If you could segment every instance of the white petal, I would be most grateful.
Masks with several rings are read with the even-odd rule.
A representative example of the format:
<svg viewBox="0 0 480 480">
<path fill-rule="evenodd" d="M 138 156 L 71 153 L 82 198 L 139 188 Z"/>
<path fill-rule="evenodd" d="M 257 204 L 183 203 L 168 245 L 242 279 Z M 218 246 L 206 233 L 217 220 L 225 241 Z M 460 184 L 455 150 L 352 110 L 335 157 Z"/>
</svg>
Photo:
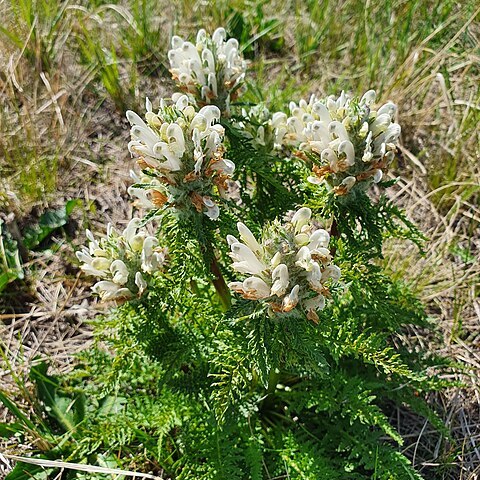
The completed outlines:
<svg viewBox="0 0 480 480">
<path fill-rule="evenodd" d="M 345 153 L 347 161 L 347 165 L 352 167 L 355 163 L 355 153 L 353 144 L 349 141 L 347 140 L 341 142 L 338 147 L 338 152 L 341 153 Z"/>
<path fill-rule="evenodd" d="M 271 295 L 283 296 L 285 293 L 289 283 L 289 275 L 287 266 L 284 264 L 280 264 L 272 271 L 272 279 L 274 283 L 271 288 Z"/>
<path fill-rule="evenodd" d="M 322 274 L 322 281 L 326 281 L 326 280 L 330 279 L 334 282 L 338 281 L 341 275 L 341 271 L 339 267 L 335 265 L 330 265 L 325 268 L 325 269 Z"/>
<path fill-rule="evenodd" d="M 368 106 L 372 104 L 375 100 L 376 96 L 376 94 L 375 90 L 368 90 L 362 97 L 360 101 L 360 104 L 364 104 Z"/>
<path fill-rule="evenodd" d="M 235 243 L 231 245 L 232 254 L 231 255 L 237 262 L 232 264 L 232 267 L 238 271 L 241 271 L 239 268 L 241 268 L 243 273 L 257 274 L 261 272 L 267 268 L 256 256 L 249 247 L 241 243 Z"/>
<path fill-rule="evenodd" d="M 324 247 L 324 248 L 328 247 L 329 242 L 330 240 L 330 236 L 328 232 L 323 229 L 319 229 L 312 233 L 310 237 L 310 242 L 308 246 L 309 249 L 312 250 L 316 249 L 319 247 Z"/>
<path fill-rule="evenodd" d="M 118 259 L 112 262 L 110 266 L 110 270 L 113 276 L 113 282 L 119 285 L 124 285 L 128 281 L 129 273 L 128 269 L 123 261 Z"/>
<path fill-rule="evenodd" d="M 237 227 L 241 238 L 244 242 L 254 253 L 258 254 L 263 252 L 262 248 L 252 233 L 246 225 L 241 222 L 237 222 Z"/>
<path fill-rule="evenodd" d="M 112 261 L 109 259 L 101 257 L 97 257 L 92 260 L 91 265 L 94 269 L 102 271 L 104 270 L 108 270 L 110 268 Z"/>
<path fill-rule="evenodd" d="M 231 235 L 227 235 L 226 239 L 229 246 L 230 246 L 235 243 L 239 243 L 238 239 L 235 237 Z"/>
<path fill-rule="evenodd" d="M 136 272 L 135 277 L 135 283 L 137 286 L 139 290 L 139 294 L 141 295 L 147 287 L 147 284 L 142 275 L 141 272 Z"/>
<path fill-rule="evenodd" d="M 282 259 L 282 256 L 280 252 L 278 252 L 272 257 L 271 262 L 271 264 L 272 268 L 276 268 L 280 263 Z"/>
<path fill-rule="evenodd" d="M 302 227 L 308 223 L 311 217 L 312 213 L 310 209 L 306 207 L 301 207 L 293 216 L 291 222 L 294 226 L 296 232 L 300 231 Z"/>
<path fill-rule="evenodd" d="M 288 312 L 292 310 L 298 303 L 299 299 L 298 295 L 299 291 L 299 285 L 295 285 L 292 289 L 289 295 L 284 298 L 283 303 L 283 311 Z"/>
<path fill-rule="evenodd" d="M 356 182 L 356 178 L 352 176 L 348 176 L 342 181 L 341 185 L 343 185 L 349 190 L 354 186 Z"/>
<path fill-rule="evenodd" d="M 310 249 L 306 246 L 302 246 L 297 253 L 295 260 L 295 265 L 307 271 L 310 271 L 314 262 L 312 262 L 311 254 Z"/>
<path fill-rule="evenodd" d="M 249 277 L 243 281 L 243 286 L 245 293 L 255 296 L 257 299 L 261 299 L 266 298 L 270 296 L 270 287 L 261 279 L 257 277 Z"/>
<path fill-rule="evenodd" d="M 374 175 L 373 174 L 373 179 L 374 183 L 379 183 L 382 179 L 383 175 L 383 171 L 380 169 L 376 169 Z"/>
<path fill-rule="evenodd" d="M 123 234 L 127 242 L 130 242 L 133 237 L 135 236 L 141 222 L 141 218 L 132 218 L 129 222 L 126 228 L 124 229 Z"/>
</svg>

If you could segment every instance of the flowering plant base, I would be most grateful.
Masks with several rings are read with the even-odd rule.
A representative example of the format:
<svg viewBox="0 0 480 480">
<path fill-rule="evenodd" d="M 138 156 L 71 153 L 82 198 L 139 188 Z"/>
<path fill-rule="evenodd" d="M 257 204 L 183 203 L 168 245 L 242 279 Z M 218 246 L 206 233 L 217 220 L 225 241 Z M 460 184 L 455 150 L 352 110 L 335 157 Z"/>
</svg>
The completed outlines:
<svg viewBox="0 0 480 480">
<path fill-rule="evenodd" d="M 373 90 L 358 99 L 341 92 L 339 97 L 294 99 L 285 111 L 272 113 L 244 86 L 246 66 L 237 41 L 218 28 L 211 37 L 201 29 L 194 44 L 175 36 L 168 56 L 173 77 L 180 90 L 167 99 L 146 102 L 145 115 L 127 112 L 132 139 L 127 148 L 136 160 L 129 192 L 137 212 L 122 234 L 108 227 L 106 237 L 98 240 L 88 231 L 89 245 L 77 254 L 84 272 L 98 278 L 92 289 L 104 301 L 118 302 L 109 315 L 97 321 L 97 332 L 110 354 L 101 349 L 83 354 L 83 371 L 72 376 L 54 394 L 78 406 L 78 391 L 90 391 L 88 413 L 81 421 L 61 425 L 69 460 L 102 455 L 126 466 L 129 456 L 142 457 L 148 469 L 177 479 L 422 479 L 399 449 L 404 441 L 388 420 L 393 405 L 406 405 L 441 429 L 442 423 L 425 401 L 428 392 L 445 387 L 439 366 L 424 353 L 403 349 L 397 335 L 411 326 L 431 327 L 423 308 L 408 288 L 407 281 L 392 278 L 381 267 L 383 241 L 388 236 L 422 245 L 422 235 L 383 191 L 394 182 L 387 177 L 401 133 L 392 102 L 377 107 Z M 48 441 L 62 452 L 60 438 Z"/>
</svg>

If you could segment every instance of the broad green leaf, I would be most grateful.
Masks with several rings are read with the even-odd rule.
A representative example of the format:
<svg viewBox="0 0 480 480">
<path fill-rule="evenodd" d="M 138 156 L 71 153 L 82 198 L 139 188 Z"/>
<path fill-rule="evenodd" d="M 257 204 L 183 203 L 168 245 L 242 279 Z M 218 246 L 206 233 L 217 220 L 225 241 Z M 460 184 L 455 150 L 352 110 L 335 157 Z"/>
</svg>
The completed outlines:
<svg viewBox="0 0 480 480">
<path fill-rule="evenodd" d="M 54 419 L 66 431 L 72 431 L 78 423 L 83 419 L 84 408 L 82 408 L 83 402 L 77 398 L 72 398 L 58 394 L 58 380 L 54 377 L 47 375 L 48 365 L 44 362 L 31 368 L 30 374 L 31 378 L 35 382 L 39 399 L 43 402 L 46 408 L 48 415 Z M 78 400 L 80 407 L 78 411 L 75 409 L 75 405 Z"/>
<path fill-rule="evenodd" d="M 79 200 L 69 200 L 64 207 L 56 210 L 51 210 L 44 213 L 40 218 L 37 224 L 28 228 L 23 232 L 24 236 L 24 244 L 26 248 L 33 249 L 36 247 L 54 231 L 59 228 L 63 227 L 67 222 L 74 208 L 79 202 Z"/>
</svg>

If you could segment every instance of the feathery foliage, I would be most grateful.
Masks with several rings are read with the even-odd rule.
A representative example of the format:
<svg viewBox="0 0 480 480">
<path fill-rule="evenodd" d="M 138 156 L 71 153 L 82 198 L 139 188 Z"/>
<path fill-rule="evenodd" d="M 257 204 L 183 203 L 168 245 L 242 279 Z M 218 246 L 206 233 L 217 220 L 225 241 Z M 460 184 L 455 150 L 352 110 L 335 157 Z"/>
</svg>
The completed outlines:
<svg viewBox="0 0 480 480">
<path fill-rule="evenodd" d="M 134 232 L 128 226 L 122 237 L 132 252 L 142 251 L 135 277 L 138 295 L 124 296 L 130 274 L 125 259 L 111 257 L 91 235 L 89 248 L 79 255 L 84 270 L 100 278 L 93 291 L 108 293 L 119 305 L 97 323 L 98 348 L 82 354 L 80 366 L 66 377 L 49 376 L 45 363 L 32 370 L 38 401 L 34 405 L 39 428 L 2 394 L 0 398 L 18 420 L 11 426 L 3 426 L 3 434 L 37 435 L 38 457 L 151 471 L 176 479 L 422 479 L 399 449 L 403 439 L 388 419 L 393 405 L 403 404 L 427 418 L 438 429 L 442 423 L 425 400 L 427 393 L 447 385 L 440 375 L 452 367 L 446 363 L 438 366 L 424 353 L 398 348 L 395 338 L 410 326 L 430 327 L 426 313 L 405 282 L 391 278 L 379 267 L 384 239 L 394 237 L 422 245 L 423 235 L 388 197 L 373 194 L 372 189 L 388 189 L 389 183 L 380 181 L 393 157 L 400 127 L 393 120 L 395 109 L 390 103 L 374 111 L 372 91 L 357 100 L 344 95 L 290 105 L 290 114 L 264 110 L 260 121 L 237 100 L 244 86 L 244 64 L 239 60 L 238 43 L 219 29 L 210 37 L 202 30 L 197 37 L 197 47 L 174 36 L 169 54 L 174 78 L 185 95 L 177 93 L 171 99 L 177 106 L 166 109 L 162 100 L 157 114 L 148 100 L 145 120 L 129 111 L 132 139 L 129 145 L 142 173 L 153 183 L 135 182 L 139 219 Z M 162 271 L 146 282 L 142 275 L 149 272 L 160 247 L 168 252 Z M 20 478 L 25 466 L 19 463 L 8 479 Z M 65 478 L 88 478 L 83 474 L 69 470 Z M 233 236 L 237 220 L 241 242 Z"/>
</svg>

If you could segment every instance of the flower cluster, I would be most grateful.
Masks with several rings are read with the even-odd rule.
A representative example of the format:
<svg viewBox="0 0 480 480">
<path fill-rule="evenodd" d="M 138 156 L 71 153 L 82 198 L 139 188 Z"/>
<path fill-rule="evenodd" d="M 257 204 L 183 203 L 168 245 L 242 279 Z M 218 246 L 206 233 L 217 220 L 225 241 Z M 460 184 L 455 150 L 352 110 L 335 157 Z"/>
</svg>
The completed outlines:
<svg viewBox="0 0 480 480">
<path fill-rule="evenodd" d="M 129 193 L 138 199 L 144 208 L 159 208 L 165 206 L 172 206 L 179 210 L 192 210 L 202 213 L 215 220 L 219 215 L 219 206 L 212 196 L 217 195 L 225 198 L 228 194 L 227 183 L 233 173 L 235 166 L 233 162 L 223 157 L 225 149 L 222 142 L 224 137 L 224 128 L 217 123 L 220 118 L 220 109 L 212 105 L 205 106 L 198 111 L 189 101 L 187 96 L 177 93 L 172 96 L 171 106 L 162 100 L 157 114 L 153 111 L 151 102 L 147 99 L 145 122 L 133 111 L 127 111 L 127 118 L 131 125 L 131 140 L 128 147 L 131 154 L 135 156 L 144 176 L 133 176 L 137 183 L 129 188 Z"/>
<path fill-rule="evenodd" d="M 258 104 L 248 109 L 242 108 L 241 112 L 242 116 L 241 120 L 236 120 L 235 125 L 236 127 L 242 130 L 251 141 L 254 146 L 260 149 L 265 149 L 271 152 L 274 148 L 274 142 L 273 133 L 271 125 L 271 114 L 267 107 L 263 104 Z"/>
<path fill-rule="evenodd" d="M 100 279 L 92 288 L 93 292 L 99 295 L 102 300 L 125 300 L 142 295 L 148 286 L 148 282 L 153 277 L 155 273 L 162 270 L 165 264 L 166 256 L 166 250 L 160 247 L 157 238 L 139 230 L 140 218 L 133 218 L 123 232 L 120 234 L 109 225 L 107 229 L 107 236 L 99 240 L 95 239 L 92 233 L 87 229 L 86 233 L 89 241 L 88 247 L 84 247 L 76 253 L 77 258 L 82 262 L 81 269 L 86 273 Z"/>
<path fill-rule="evenodd" d="M 242 223 L 237 223 L 241 241 L 230 235 L 227 238 L 231 251 L 230 255 L 234 261 L 232 268 L 242 274 L 250 275 L 241 282 L 231 282 L 228 287 L 248 300 L 264 300 L 269 304 L 272 312 L 281 313 L 291 312 L 297 306 L 303 310 L 312 321 L 318 322 L 317 310 L 323 309 L 325 305 L 325 297 L 329 296 L 328 283 L 339 281 L 340 269 L 332 263 L 332 257 L 328 248 L 330 236 L 326 229 L 316 228 L 311 219 L 311 210 L 307 208 L 300 208 L 289 221 L 283 224 L 277 221 L 272 224 L 264 231 L 261 243 L 257 241 L 251 231 Z"/>
<path fill-rule="evenodd" d="M 239 52 L 239 45 L 237 40 L 233 38 L 226 41 L 226 33 L 224 28 L 218 28 L 210 37 L 203 28 L 198 32 L 195 44 L 184 40 L 178 36 L 173 36 L 171 43 L 172 48 L 168 53 L 172 76 L 182 90 L 194 96 L 199 104 L 215 104 L 223 111 L 229 111 L 230 101 L 235 99 L 243 85 L 245 74 L 246 64 Z"/>
<path fill-rule="evenodd" d="M 277 147 L 285 146 L 296 150 L 296 155 L 307 160 L 314 160 L 313 175 L 308 179 L 313 183 L 320 183 L 325 179 L 337 195 L 345 195 L 355 185 L 360 183 L 365 188 L 372 182 L 379 183 L 394 157 L 401 130 L 400 126 L 393 121 L 397 106 L 390 102 L 382 106 L 377 110 L 372 110 L 371 106 L 375 99 L 375 92 L 371 89 L 359 100 L 342 92 L 338 98 L 331 96 L 324 100 L 320 100 L 313 95 L 308 103 L 302 99 L 298 105 L 292 101 L 289 106 L 290 116 L 282 112 L 275 113 L 271 119 Z"/>
</svg>

